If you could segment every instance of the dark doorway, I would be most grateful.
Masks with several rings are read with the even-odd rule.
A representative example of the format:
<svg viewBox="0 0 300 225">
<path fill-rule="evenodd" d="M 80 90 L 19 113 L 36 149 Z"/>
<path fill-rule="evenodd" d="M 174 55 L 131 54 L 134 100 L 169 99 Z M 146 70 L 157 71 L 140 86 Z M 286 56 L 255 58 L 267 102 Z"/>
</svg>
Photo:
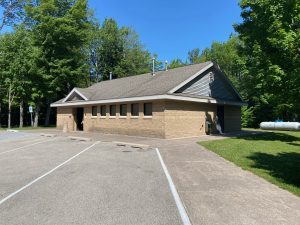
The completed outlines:
<svg viewBox="0 0 300 225">
<path fill-rule="evenodd" d="M 77 130 L 82 131 L 83 131 L 83 122 L 82 124 L 83 120 L 84 110 L 83 108 L 76 108 L 76 120 Z"/>
<path fill-rule="evenodd" d="M 218 122 L 221 128 L 221 132 L 220 133 L 222 132 L 223 134 L 224 130 L 224 106 L 217 106 L 217 112 Z"/>
</svg>

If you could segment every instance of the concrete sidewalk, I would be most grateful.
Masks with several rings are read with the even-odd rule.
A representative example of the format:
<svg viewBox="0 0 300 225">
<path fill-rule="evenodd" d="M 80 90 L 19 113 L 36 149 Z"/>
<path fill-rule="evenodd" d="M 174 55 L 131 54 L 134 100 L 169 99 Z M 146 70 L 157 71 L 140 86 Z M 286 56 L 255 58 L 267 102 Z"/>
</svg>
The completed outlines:
<svg viewBox="0 0 300 225">
<path fill-rule="evenodd" d="M 201 140 L 209 140 L 225 138 L 221 136 L 206 136 L 195 138 L 191 138 L 172 140 L 155 139 L 139 137 L 134 137 L 118 135 L 109 135 L 93 133 L 76 133 L 76 135 L 93 138 L 94 140 L 111 141 L 118 141 L 151 145 L 153 147 L 158 147 L 163 157 L 181 198 L 185 206 L 191 221 L 193 225 L 266 225 L 270 224 L 275 225 L 300 225 L 300 198 L 280 188 L 249 172 L 245 171 L 210 151 L 206 150 L 195 142 Z"/>
<path fill-rule="evenodd" d="M 176 185 L 178 191 L 184 203 L 191 221 L 195 225 L 205 224 L 210 225 L 265 225 L 269 224 L 276 225 L 296 225 L 300 224 L 300 198 L 272 184 L 249 172 L 245 171 L 215 154 L 207 150 L 195 143 L 195 140 L 181 140 L 179 141 L 171 141 L 167 144 L 161 145 L 160 150 Z"/>
</svg>

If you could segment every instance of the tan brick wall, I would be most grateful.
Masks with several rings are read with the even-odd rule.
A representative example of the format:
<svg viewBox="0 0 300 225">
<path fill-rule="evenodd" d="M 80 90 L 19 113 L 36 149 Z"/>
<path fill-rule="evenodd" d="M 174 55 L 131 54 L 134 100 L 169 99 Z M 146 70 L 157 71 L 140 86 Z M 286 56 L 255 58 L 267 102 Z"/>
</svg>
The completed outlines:
<svg viewBox="0 0 300 225">
<path fill-rule="evenodd" d="M 116 104 L 116 117 L 114 118 L 109 117 L 109 105 L 106 105 L 107 114 L 104 118 L 100 116 L 100 105 L 97 105 L 98 109 L 97 117 L 91 117 L 92 106 L 84 106 L 84 131 L 93 131 L 107 133 L 131 135 L 164 138 L 174 138 L 198 136 L 205 134 L 205 123 L 206 119 L 213 123 L 213 132 L 216 132 L 215 124 L 217 105 L 213 104 L 197 103 L 178 101 L 158 101 L 152 102 L 153 106 L 153 114 L 152 118 L 145 118 L 143 114 L 143 102 L 139 102 L 139 108 L 140 114 L 138 118 L 131 118 L 131 103 L 127 103 L 127 115 L 124 119 L 120 117 L 119 108 L 120 110 L 119 104 Z M 225 110 L 224 120 L 225 132 L 239 131 L 241 128 L 241 111 L 240 107 L 232 106 L 225 106 L 224 110 Z M 73 108 L 67 107 L 58 107 L 57 112 L 57 126 L 59 129 L 63 129 L 64 124 L 67 124 L 69 131 L 74 131 L 76 127 L 74 119 Z"/>
<path fill-rule="evenodd" d="M 197 103 L 178 101 L 166 101 L 165 118 L 165 134 L 166 138 L 190 137 L 204 135 L 205 133 L 205 125 L 206 117 L 212 124 L 215 118 L 216 110 L 216 105 L 210 104 Z M 215 126 L 212 127 L 215 129 Z"/>
<path fill-rule="evenodd" d="M 74 129 L 74 125 L 75 125 L 73 113 L 73 108 L 69 107 L 58 107 L 57 110 L 57 128 L 59 129 L 63 129 L 65 123 L 67 125 L 68 129 L 68 131 L 73 131 Z"/>
<path fill-rule="evenodd" d="M 241 107 L 237 106 L 225 106 L 224 109 L 224 131 L 225 133 L 228 132 L 240 131 L 241 129 Z"/>
<path fill-rule="evenodd" d="M 119 110 L 120 110 L 119 104 L 116 104 L 116 117 L 114 118 L 109 117 L 109 105 L 106 105 L 107 114 L 105 118 L 100 117 L 100 105 L 97 105 L 98 109 L 97 117 L 92 117 L 92 106 L 86 106 L 84 109 L 84 131 L 96 131 L 104 133 L 122 134 L 129 135 L 145 136 L 150 137 L 155 137 L 164 138 L 164 102 L 163 101 L 159 102 L 152 102 L 153 116 L 150 118 L 145 118 L 143 112 L 143 102 L 139 103 L 139 118 L 131 118 L 131 103 L 127 103 L 127 116 L 121 119 Z"/>
</svg>

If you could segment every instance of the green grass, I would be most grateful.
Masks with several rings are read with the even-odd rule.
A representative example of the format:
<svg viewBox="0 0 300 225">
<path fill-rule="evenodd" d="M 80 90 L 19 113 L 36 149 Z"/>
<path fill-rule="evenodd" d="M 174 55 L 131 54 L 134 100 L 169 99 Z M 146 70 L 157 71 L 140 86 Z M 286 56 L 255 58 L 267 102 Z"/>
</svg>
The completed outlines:
<svg viewBox="0 0 300 225">
<path fill-rule="evenodd" d="M 271 132 L 254 135 L 243 136 L 235 138 L 230 138 L 221 140 L 200 142 L 199 144 L 232 162 L 238 166 L 259 176 L 280 187 L 300 196 L 300 132 L 285 132 L 277 131 L 275 132 Z"/>
</svg>

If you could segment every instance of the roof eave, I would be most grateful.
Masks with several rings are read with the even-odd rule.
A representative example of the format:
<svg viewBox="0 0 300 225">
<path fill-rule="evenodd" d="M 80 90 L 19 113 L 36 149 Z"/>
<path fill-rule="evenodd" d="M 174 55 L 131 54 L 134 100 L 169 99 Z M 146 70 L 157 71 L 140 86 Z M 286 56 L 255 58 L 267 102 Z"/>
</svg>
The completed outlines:
<svg viewBox="0 0 300 225">
<path fill-rule="evenodd" d="M 150 96 L 132 97 L 128 98 L 112 99 L 103 100 L 91 101 L 72 102 L 68 103 L 69 102 L 61 103 L 53 103 L 52 102 L 51 107 L 66 107 L 90 105 L 99 104 L 117 103 L 126 102 L 146 101 L 161 100 L 174 100 L 183 101 L 194 102 L 203 103 L 220 104 L 229 105 L 244 106 L 248 104 L 244 102 L 240 102 L 223 100 L 212 99 L 191 97 L 181 96 L 169 94 L 164 94 L 166 95 L 156 95 Z"/>
</svg>

